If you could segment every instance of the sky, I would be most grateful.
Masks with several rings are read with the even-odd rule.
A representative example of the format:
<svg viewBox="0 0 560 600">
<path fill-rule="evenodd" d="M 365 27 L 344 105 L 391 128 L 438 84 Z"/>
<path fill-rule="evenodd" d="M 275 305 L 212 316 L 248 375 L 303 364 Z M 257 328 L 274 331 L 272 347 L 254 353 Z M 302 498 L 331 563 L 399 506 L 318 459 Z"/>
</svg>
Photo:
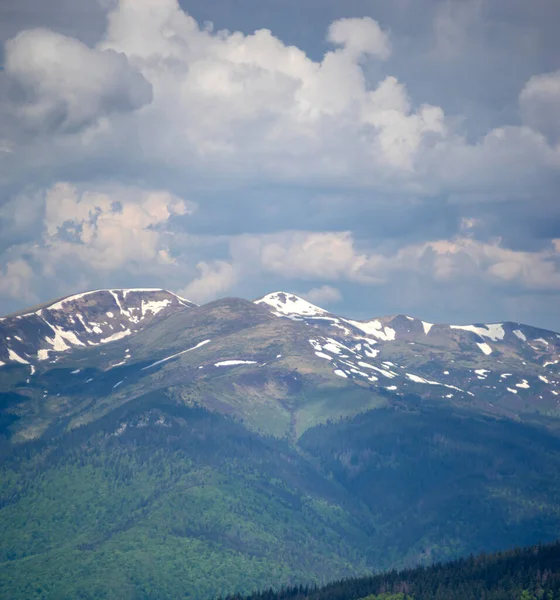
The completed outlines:
<svg viewBox="0 0 560 600">
<path fill-rule="evenodd" d="M 336 313 L 363 319 L 402 313 L 441 323 L 517 321 L 560 331 L 560 36 L 560 3 L 556 0 L 266 0 L 0 0 L 0 315 L 82 290 L 112 287 L 163 287 L 201 304 L 229 295 L 252 299 L 277 290 L 293 292 Z"/>
</svg>

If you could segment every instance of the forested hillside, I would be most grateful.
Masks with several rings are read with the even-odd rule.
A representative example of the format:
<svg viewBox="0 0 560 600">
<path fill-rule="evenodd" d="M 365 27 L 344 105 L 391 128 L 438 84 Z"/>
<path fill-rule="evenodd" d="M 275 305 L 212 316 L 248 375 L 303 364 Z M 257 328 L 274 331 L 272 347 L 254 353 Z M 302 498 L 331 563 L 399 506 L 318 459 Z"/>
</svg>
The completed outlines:
<svg viewBox="0 0 560 600">
<path fill-rule="evenodd" d="M 502 553 L 480 555 L 443 564 L 400 571 L 393 571 L 365 578 L 342 580 L 320 588 L 303 586 L 284 588 L 279 591 L 268 590 L 244 597 L 240 595 L 228 596 L 228 600 L 483 600 L 560 600 L 560 541 L 549 545 L 538 545 Z"/>
<path fill-rule="evenodd" d="M 448 559 L 487 549 L 503 549 L 533 539 L 551 540 L 560 530 L 557 495 L 559 466 L 556 438 L 538 428 L 487 419 L 469 422 L 464 415 L 419 408 L 412 398 L 389 410 L 377 410 L 349 420 L 308 430 L 297 447 L 284 440 L 251 432 L 234 420 L 203 408 L 186 406 L 161 393 L 151 393 L 119 408 L 96 422 L 47 440 L 0 447 L 0 598 L 32 600 L 59 598 L 151 600 L 210 597 L 273 587 L 319 584 L 389 568 Z M 468 442 L 476 433 L 481 437 L 475 445 Z"/>
</svg>

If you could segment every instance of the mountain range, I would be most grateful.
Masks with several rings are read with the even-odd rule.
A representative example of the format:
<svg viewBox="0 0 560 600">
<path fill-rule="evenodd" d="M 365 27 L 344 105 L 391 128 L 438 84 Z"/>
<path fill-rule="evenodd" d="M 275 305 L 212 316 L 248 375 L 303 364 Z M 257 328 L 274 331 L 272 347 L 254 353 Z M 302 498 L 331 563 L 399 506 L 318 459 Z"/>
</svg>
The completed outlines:
<svg viewBox="0 0 560 600">
<path fill-rule="evenodd" d="M 557 333 L 517 323 L 450 325 L 429 323 L 408 315 L 378 317 L 363 321 L 336 315 L 292 294 L 277 291 L 253 302 L 231 297 L 200 306 L 161 289 L 109 289 L 77 294 L 0 319 L 0 597 L 173 598 L 212 596 L 285 584 L 325 581 L 387 567 L 407 566 L 560 537 L 560 337 Z"/>
</svg>

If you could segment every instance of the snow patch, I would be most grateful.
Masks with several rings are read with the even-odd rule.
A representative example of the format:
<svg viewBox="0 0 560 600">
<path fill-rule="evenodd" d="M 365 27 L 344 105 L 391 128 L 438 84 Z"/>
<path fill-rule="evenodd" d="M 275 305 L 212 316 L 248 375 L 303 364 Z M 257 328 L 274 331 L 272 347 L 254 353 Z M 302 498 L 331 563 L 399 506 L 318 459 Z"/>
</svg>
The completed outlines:
<svg viewBox="0 0 560 600">
<path fill-rule="evenodd" d="M 100 340 L 100 343 L 104 344 L 109 342 L 116 341 L 125 337 L 132 334 L 132 332 L 128 329 L 123 330 L 125 331 L 121 331 L 114 334 L 106 338 Z"/>
<path fill-rule="evenodd" d="M 412 381 L 418 383 L 420 383 L 432 385 L 442 385 L 441 383 L 433 381 L 428 380 L 414 374 L 405 373 L 406 377 L 410 379 Z"/>
<path fill-rule="evenodd" d="M 81 314 L 78 314 L 76 315 L 79 321 L 80 321 L 86 332 L 91 333 L 92 330 L 89 328 Z"/>
<path fill-rule="evenodd" d="M 371 335 L 384 341 L 394 341 L 396 338 L 396 331 L 388 326 L 384 327 L 380 321 L 376 320 L 365 322 L 356 321 L 345 319 L 345 321 L 368 335 Z"/>
<path fill-rule="evenodd" d="M 484 324 L 483 326 L 467 325 L 463 326 L 459 325 L 450 325 L 450 329 L 455 329 L 469 331 L 483 337 L 486 337 L 494 341 L 501 340 L 504 338 L 505 334 L 502 323 L 496 323 L 494 324 Z"/>
<path fill-rule="evenodd" d="M 47 336 L 45 338 L 46 341 L 53 346 L 53 350 L 59 352 L 67 350 L 71 347 L 67 343 L 78 346 L 85 346 L 72 331 L 67 331 L 58 326 L 50 324 L 45 318 L 41 316 L 43 320 L 52 330 L 55 336 L 51 338 Z"/>
<path fill-rule="evenodd" d="M 256 364 L 256 361 L 238 360 L 225 360 L 227 361 L 222 361 L 214 364 L 214 366 L 219 367 L 226 366 L 230 366 L 246 364 Z"/>
<path fill-rule="evenodd" d="M 17 353 L 10 349 L 8 349 L 8 355 L 9 359 L 15 362 L 22 364 L 28 364 L 30 363 L 26 360 L 20 357 Z"/>
<path fill-rule="evenodd" d="M 323 349 L 333 353 L 336 354 L 341 354 L 341 348 L 348 350 L 345 346 L 336 342 L 330 341 L 328 341 L 323 347 Z"/>
<path fill-rule="evenodd" d="M 515 330 L 513 330 L 513 334 L 521 340 L 525 342 L 527 341 L 527 339 L 523 332 L 517 329 Z"/>
<path fill-rule="evenodd" d="M 159 301 L 148 301 L 142 300 L 141 308 L 142 316 L 145 317 L 146 313 L 150 312 L 154 315 L 158 314 L 160 311 L 164 310 L 167 306 L 171 304 L 171 300 L 166 299 Z"/>
<path fill-rule="evenodd" d="M 383 369 L 380 368 L 365 362 L 360 361 L 359 360 L 358 365 L 362 367 L 374 370 L 378 372 L 388 378 L 393 378 L 397 376 L 397 374 L 391 371 Z"/>
<path fill-rule="evenodd" d="M 44 349 L 39 349 L 37 354 L 38 360 L 42 361 L 48 359 L 49 351 L 50 350 Z"/>
<path fill-rule="evenodd" d="M 313 347 L 314 349 L 318 350 L 322 350 L 322 347 L 320 343 L 316 340 L 310 339 L 309 342 Z"/>
<path fill-rule="evenodd" d="M 130 318 L 131 314 L 126 310 L 122 307 L 120 300 L 117 294 L 112 290 L 108 290 L 109 292 L 113 297 L 117 306 L 119 309 L 120 313 Z"/>
<path fill-rule="evenodd" d="M 431 329 L 434 325 L 433 323 L 426 322 L 422 321 L 422 323 L 424 331 L 425 334 L 428 335 Z"/>
<path fill-rule="evenodd" d="M 489 355 L 492 353 L 492 349 L 488 344 L 484 343 L 477 343 L 477 345 L 480 349 L 485 355 Z"/>
<path fill-rule="evenodd" d="M 183 354 L 187 353 L 203 346 L 211 341 L 210 339 L 201 342 L 195 346 L 191 348 L 184 350 L 180 352 L 157 361 L 147 366 L 142 368 L 142 370 L 146 370 L 154 367 L 158 365 L 166 362 Z"/>
<path fill-rule="evenodd" d="M 372 349 L 368 347 L 364 347 L 364 354 L 369 358 L 376 358 L 380 351 L 377 349 Z"/>
<path fill-rule="evenodd" d="M 340 376 L 338 377 L 348 378 L 348 375 L 343 371 L 339 369 L 337 369 L 334 371 L 335 375 Z"/>
</svg>

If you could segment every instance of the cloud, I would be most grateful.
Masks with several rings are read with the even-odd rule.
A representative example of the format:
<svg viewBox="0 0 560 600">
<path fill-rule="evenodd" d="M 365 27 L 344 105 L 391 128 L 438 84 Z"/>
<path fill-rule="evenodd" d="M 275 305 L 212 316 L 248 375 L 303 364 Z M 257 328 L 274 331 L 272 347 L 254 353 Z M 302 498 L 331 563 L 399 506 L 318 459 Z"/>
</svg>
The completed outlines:
<svg viewBox="0 0 560 600">
<path fill-rule="evenodd" d="M 22 32 L 6 43 L 5 71 L 12 81 L 19 85 L 22 95 L 17 102 L 16 114 L 25 126 L 37 129 L 57 129 L 72 131 L 91 124 L 100 118 L 115 112 L 125 112 L 137 109 L 151 101 L 152 97 L 151 86 L 141 74 L 130 66 L 125 55 L 109 50 L 105 51 L 89 48 L 76 39 L 43 29 L 35 29 Z"/>
<path fill-rule="evenodd" d="M 524 122 L 534 130 L 549 138 L 552 143 L 560 143 L 560 70 L 551 73 L 547 73 L 534 76 L 527 82 L 520 94 L 520 105 L 523 116 Z"/>
<path fill-rule="evenodd" d="M 539 290 L 560 290 L 560 263 L 559 244 L 556 239 L 544 250 L 531 252 L 511 250 L 502 246 L 499 239 L 482 242 L 464 234 L 452 239 L 442 239 L 402 246 L 392 252 L 373 247 L 358 249 L 351 232 L 286 232 L 277 234 L 256 236 L 245 236 L 232 240 L 232 258 L 241 265 L 249 265 L 253 260 L 253 268 L 287 278 L 311 281 L 347 281 L 379 286 L 401 278 L 420 275 L 425 280 L 450 285 L 466 281 L 494 286 L 514 283 L 526 289 Z M 462 225 L 467 233 L 477 224 L 474 220 L 465 220 Z"/>
<path fill-rule="evenodd" d="M 149 191 L 117 190 L 107 193 L 92 191 L 79 192 L 75 187 L 67 183 L 58 183 L 45 193 L 44 242 L 51 256 L 57 258 L 72 255 L 79 258 L 92 269 L 113 271 L 128 265 L 165 265 L 174 262 L 162 241 L 162 233 L 159 227 L 166 224 L 173 215 L 185 215 L 193 206 L 165 191 Z"/>
<path fill-rule="evenodd" d="M 34 274 L 30 265 L 24 259 L 20 258 L 15 260 L 8 262 L 0 273 L 0 296 L 5 296 L 24 301 L 30 304 L 35 303 L 38 297 L 32 292 Z"/>
<path fill-rule="evenodd" d="M 414 268 L 421 268 L 425 258 L 436 280 L 453 282 L 461 279 L 472 281 L 481 280 L 494 285 L 515 283 L 525 289 L 542 290 L 560 290 L 560 257 L 553 244 L 548 249 L 537 252 L 516 251 L 501 247 L 499 239 L 492 243 L 484 243 L 468 238 L 458 238 L 451 241 L 441 240 L 410 248 L 404 249 L 403 254 Z"/>
<path fill-rule="evenodd" d="M 368 16 L 363 18 L 347 18 L 339 19 L 333 23 L 329 28 L 327 37 L 328 41 L 334 44 L 343 46 L 345 52 L 356 58 L 363 54 L 367 54 L 375 56 L 381 59 L 388 59 L 391 53 L 391 47 L 387 33 L 383 31 L 377 22 Z"/>
<path fill-rule="evenodd" d="M 310 302 L 320 305 L 329 305 L 337 303 L 342 300 L 342 294 L 337 288 L 327 285 L 323 285 L 323 286 L 311 289 L 307 292 L 300 295 Z"/>
<path fill-rule="evenodd" d="M 241 236 L 232 240 L 231 253 L 235 261 L 245 265 L 256 264 L 259 269 L 287 277 L 308 280 L 332 280 L 360 278 L 361 271 L 367 260 L 367 256 L 357 252 L 351 232 L 299 232 L 295 231 L 268 235 L 253 235 Z"/>
<path fill-rule="evenodd" d="M 198 277 L 193 280 L 185 287 L 179 291 L 178 294 L 198 303 L 204 303 L 222 296 L 230 290 L 233 285 L 237 282 L 237 276 L 235 268 L 232 264 L 224 261 L 214 261 L 210 263 L 204 262 L 199 262 L 196 267 L 199 273 Z"/>
</svg>

